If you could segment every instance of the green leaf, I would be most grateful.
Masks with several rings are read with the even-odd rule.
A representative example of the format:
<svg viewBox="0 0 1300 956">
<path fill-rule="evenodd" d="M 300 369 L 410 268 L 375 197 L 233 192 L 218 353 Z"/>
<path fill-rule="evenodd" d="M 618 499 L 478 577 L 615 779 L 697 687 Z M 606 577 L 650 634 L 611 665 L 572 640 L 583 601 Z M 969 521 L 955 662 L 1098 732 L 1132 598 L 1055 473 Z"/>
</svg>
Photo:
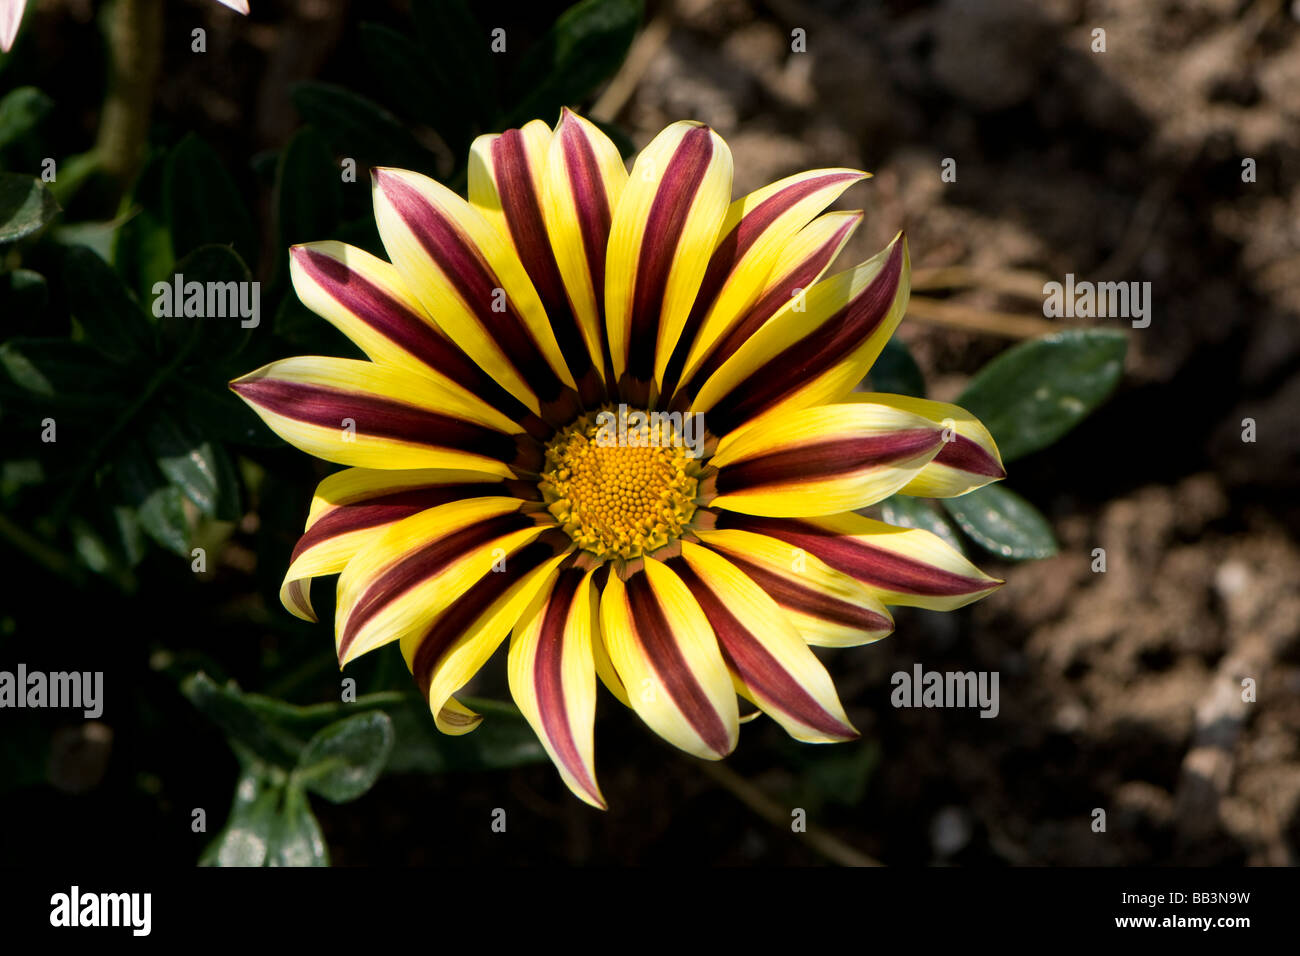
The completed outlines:
<svg viewBox="0 0 1300 956">
<path fill-rule="evenodd" d="M 316 82 L 304 82 L 295 86 L 291 93 L 294 104 L 305 120 L 324 134 L 337 154 L 357 159 L 370 165 L 398 166 L 432 174 L 436 172 L 433 157 L 391 113 L 372 101 L 342 87 Z"/>
<path fill-rule="evenodd" d="M 0 244 L 14 242 L 38 232 L 50 223 L 60 211 L 59 206 L 41 181 L 28 176 L 0 172 Z"/>
<path fill-rule="evenodd" d="M 232 744 L 241 746 L 272 765 L 287 769 L 295 766 L 303 748 L 303 743 L 292 734 L 265 721 L 259 712 L 246 701 L 236 685 L 219 686 L 204 673 L 200 672 L 182 681 L 181 690 L 192 703 L 220 728 Z"/>
<path fill-rule="evenodd" d="M 269 850 L 278 837 L 279 819 L 276 811 L 281 799 L 281 788 L 271 780 L 266 768 L 254 762 L 243 769 L 237 783 L 227 823 L 218 838 L 200 860 L 200 864 L 227 867 L 257 867 L 267 863 Z"/>
<path fill-rule="evenodd" d="M 117 531 L 118 539 L 127 567 L 134 568 L 146 557 L 147 545 L 137 510 L 125 505 L 114 505 L 112 509 L 112 517 Z"/>
<path fill-rule="evenodd" d="M 196 353 L 206 368 L 213 368 L 237 354 L 247 345 L 253 329 L 261 324 L 261 288 L 253 284 L 247 267 L 233 249 L 219 245 L 206 245 L 194 250 L 176 265 L 176 274 L 184 277 L 178 297 L 174 280 L 168 283 L 167 299 L 171 311 L 160 320 L 161 335 L 168 348 Z M 185 315 L 192 283 L 198 283 L 202 293 L 201 315 Z M 245 305 L 250 315 L 244 318 Z"/>
<path fill-rule="evenodd" d="M 113 242 L 118 226 L 115 220 L 101 221 L 64 222 L 53 225 L 45 235 L 54 242 L 65 247 L 84 246 L 90 249 L 106 262 L 111 259 Z"/>
<path fill-rule="evenodd" d="M 168 482 L 155 466 L 139 442 L 132 439 L 113 459 L 111 466 L 113 476 L 124 502 L 136 510 L 140 528 L 159 545 L 172 552 L 186 558 L 190 556 L 189 540 L 190 530 L 183 503 L 184 495 L 180 488 Z"/>
<path fill-rule="evenodd" d="M 320 827 L 301 788 L 287 783 L 283 773 L 256 760 L 248 760 L 242 767 L 225 827 L 199 860 L 201 866 L 239 867 L 280 866 L 329 866 L 329 855 Z"/>
<path fill-rule="evenodd" d="M 95 573 L 115 578 L 121 583 L 126 572 L 125 564 L 106 539 L 90 522 L 74 515 L 68 522 L 69 530 L 72 536 L 74 550 L 82 564 Z"/>
<path fill-rule="evenodd" d="M 321 240 L 332 235 L 342 212 L 342 200 L 340 172 L 325 140 L 318 132 L 308 127 L 298 131 L 283 152 L 277 169 L 276 184 L 276 199 L 281 250 L 296 244 Z"/>
<path fill-rule="evenodd" d="M 990 362 L 975 377 L 955 402 L 979 418 L 993 435 L 1005 463 L 1053 444 L 1095 409 L 1115 387 L 1122 374 L 1128 336 L 1121 332 L 1103 329 L 1069 330 L 1015 346 Z"/>
<path fill-rule="evenodd" d="M 44 276 L 34 271 L 25 269 L 17 269 L 0 274 L 0 314 L 7 319 L 27 320 L 37 316 L 47 308 L 49 300 L 49 288 Z"/>
<path fill-rule="evenodd" d="M 941 503 L 961 528 L 982 547 L 995 555 L 1012 560 L 1025 560 L 1049 557 L 1057 553 L 1058 546 L 1048 521 L 1034 506 L 1017 494 L 999 484 L 992 484 L 955 498 L 941 499 Z"/>
<path fill-rule="evenodd" d="M 642 0 L 582 0 L 566 10 L 547 33 L 529 52 L 516 73 L 512 84 L 518 104 L 505 125 L 516 125 L 538 117 L 552 123 L 561 106 L 577 104 L 599 84 L 615 73 L 625 57 L 638 28 L 643 12 Z"/>
<path fill-rule="evenodd" d="M 244 261 L 256 261 L 256 232 L 251 216 L 236 185 L 219 156 L 197 136 L 189 133 L 168 156 L 164 179 L 165 205 L 175 258 L 179 259 L 201 246 L 212 244 L 231 245 Z"/>
<path fill-rule="evenodd" d="M 470 144 L 473 122 L 465 102 L 454 87 L 443 86 L 441 73 L 431 66 L 428 54 L 414 39 L 388 27 L 372 23 L 362 23 L 361 40 L 364 53 L 372 71 L 377 75 L 385 91 L 393 104 L 438 132 L 449 148 L 460 160 Z"/>
<path fill-rule="evenodd" d="M 960 553 L 964 553 L 961 537 L 951 523 L 925 499 L 896 494 L 879 503 L 881 520 L 891 525 L 926 530 L 936 534 Z"/>
<path fill-rule="evenodd" d="M 13 90 L 0 99 L 0 151 L 23 138 L 45 117 L 53 106 L 53 100 L 36 87 L 28 86 L 18 88 Z"/>
<path fill-rule="evenodd" d="M 114 270 L 94 252 L 84 246 L 74 246 L 67 251 L 64 262 L 64 277 L 70 311 L 79 323 L 87 343 L 110 360 L 125 363 L 141 355 L 151 331 L 143 314 Z"/>
<path fill-rule="evenodd" d="M 389 717 L 381 711 L 372 711 L 343 719 L 321 730 L 310 740 L 302 754 L 293 776 L 296 782 L 335 803 L 349 802 L 364 794 L 373 784 L 383 769 L 393 746 L 393 725 Z"/>
<path fill-rule="evenodd" d="M 219 520 L 237 520 L 240 514 L 238 481 L 228 456 L 219 445 L 208 440 L 187 422 L 181 421 L 161 411 L 148 426 L 145 440 L 162 473 L 192 501 L 201 513 Z"/>
<path fill-rule="evenodd" d="M 244 702 L 266 721 L 298 737 L 306 737 L 345 717 L 378 710 L 387 714 L 393 722 L 394 744 L 385 768 L 386 772 L 439 773 L 449 771 L 491 770 L 545 762 L 549 759 L 529 724 L 515 707 L 507 703 L 463 697 L 462 702 L 484 716 L 483 723 L 471 734 L 452 738 L 437 731 L 425 700 L 413 693 L 387 692 L 365 695 L 350 703 L 324 703 L 301 708 L 273 698 L 252 694 L 243 695 Z"/>
<path fill-rule="evenodd" d="M 100 415 L 120 405 L 123 399 L 118 393 L 120 386 L 113 369 L 88 345 L 64 339 L 40 339 L 14 338 L 0 345 L 0 395 L 51 411 L 63 409 Z"/>
<path fill-rule="evenodd" d="M 285 790 L 283 804 L 277 817 L 266 862 L 268 866 L 312 867 L 329 865 L 328 851 L 319 824 L 311 810 L 307 797 L 299 787 L 290 784 Z"/>
<path fill-rule="evenodd" d="M 112 261 L 117 271 L 139 297 L 151 296 L 155 283 L 171 279 L 174 271 L 173 241 L 167 218 L 165 180 L 168 158 L 165 153 L 157 153 L 149 160 L 137 181 L 132 195 L 125 204 L 127 217 L 113 237 Z"/>
<path fill-rule="evenodd" d="M 871 391 L 924 398 L 926 393 L 924 376 L 907 346 L 895 337 L 886 341 L 885 346 L 868 373 Z"/>
</svg>

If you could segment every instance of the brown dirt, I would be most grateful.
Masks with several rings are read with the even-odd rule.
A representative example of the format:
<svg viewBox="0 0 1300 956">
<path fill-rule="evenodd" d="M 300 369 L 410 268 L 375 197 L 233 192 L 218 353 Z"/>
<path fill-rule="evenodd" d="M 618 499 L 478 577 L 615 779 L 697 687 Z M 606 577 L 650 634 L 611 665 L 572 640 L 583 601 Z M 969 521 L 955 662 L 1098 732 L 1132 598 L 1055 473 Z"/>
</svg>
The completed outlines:
<svg viewBox="0 0 1300 956">
<path fill-rule="evenodd" d="M 904 612 L 895 635 L 879 645 L 833 654 L 837 679 L 859 727 L 879 741 L 882 755 L 861 808 L 831 817 L 841 835 L 885 860 L 1082 864 L 1300 863 L 1300 561 L 1294 493 L 1300 456 L 1300 225 L 1300 28 L 1282 3 L 1229 0 L 852 4 L 682 0 L 666 46 L 655 56 L 623 116 L 639 145 L 670 120 L 693 116 L 714 125 L 733 147 L 738 193 L 804 167 L 863 165 L 877 176 L 845 198 L 866 205 L 869 218 L 842 261 L 858 261 L 905 227 L 917 268 L 947 265 L 1153 282 L 1156 311 L 1150 328 L 1133 331 L 1124 386 L 1112 403 L 1055 449 L 1012 466 L 1010 482 L 1052 516 L 1063 553 L 1048 561 L 999 568 L 1007 587 L 957 617 Z M 931 669 L 1000 671 L 1003 710 L 995 721 L 960 711 L 895 710 L 888 705 L 889 675 L 918 661 Z M 939 397 L 948 397 L 1007 341 L 910 322 L 904 330 Z M 978 306 L 1025 311 L 1036 305 L 978 291 L 962 300 Z M 808 54 L 790 53 L 790 30 L 807 30 Z M 1107 30 L 1107 53 L 1089 51 L 1093 27 Z M 939 180 L 944 157 L 957 159 L 958 182 Z M 1256 680 L 1257 702 L 1240 702 L 1243 677 Z M 1258 441 L 1240 441 L 1244 417 L 1257 420 Z M 1093 808 L 1107 810 L 1107 833 L 1091 831 Z M 1245 157 L 1256 160 L 1257 183 L 1240 180 Z M 1106 550 L 1106 573 L 1090 570 L 1096 547 Z M 775 770 L 758 782 L 782 786 Z"/>
</svg>

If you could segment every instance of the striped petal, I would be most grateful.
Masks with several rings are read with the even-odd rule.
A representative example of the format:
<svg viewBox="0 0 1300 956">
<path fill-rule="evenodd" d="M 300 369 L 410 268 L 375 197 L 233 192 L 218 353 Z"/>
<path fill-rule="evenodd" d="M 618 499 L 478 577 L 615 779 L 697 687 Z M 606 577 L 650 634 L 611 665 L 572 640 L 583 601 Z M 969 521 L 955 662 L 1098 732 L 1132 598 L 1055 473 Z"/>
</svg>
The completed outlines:
<svg viewBox="0 0 1300 956">
<path fill-rule="evenodd" d="M 923 607 L 934 610 L 952 610 L 978 600 L 1004 583 L 983 573 L 936 535 L 925 530 L 901 528 L 851 513 L 827 517 L 799 519 L 755 517 L 718 511 L 717 528 L 742 530 L 769 535 L 818 558 L 865 585 L 885 604 Z"/>
<path fill-rule="evenodd" d="M 596 672 L 602 683 L 623 705 L 631 709 L 632 705 L 627 691 L 610 658 L 603 638 L 593 641 L 593 654 Z M 602 563 L 593 571 L 592 586 L 598 604 L 605 589 L 611 566 L 609 563 Z M 597 607 L 598 623 L 599 625 L 599 607 Z"/>
<path fill-rule="evenodd" d="M 816 556 L 777 538 L 745 531 L 716 529 L 695 532 L 701 542 L 726 556 L 730 562 L 758 584 L 776 601 L 807 643 L 817 646 L 845 647 L 871 643 L 885 637 L 893 630 L 894 622 L 887 608 L 870 590 L 849 576 L 832 568 Z"/>
<path fill-rule="evenodd" d="M 350 560 L 339 578 L 335 628 L 337 650 L 341 665 L 383 644 L 423 631 L 446 608 L 485 576 L 496 578 L 509 563 L 511 555 L 539 537 L 545 531 L 519 498 L 485 497 L 453 502 L 419 513 L 391 525 Z"/>
<path fill-rule="evenodd" d="M 710 430 L 720 437 L 745 422 L 778 409 L 791 410 L 835 402 L 848 395 L 870 367 L 901 319 L 907 304 L 910 270 L 905 240 L 901 234 L 884 250 L 863 264 L 814 285 L 805 295 L 788 302 L 731 356 L 705 384 L 692 403 L 691 411 L 705 413 Z"/>
<path fill-rule="evenodd" d="M 377 224 L 385 247 L 404 282 L 448 336 L 461 346 L 480 367 L 534 412 L 553 424 L 564 424 L 578 409 L 573 383 L 541 301 L 509 239 L 470 204 L 436 181 L 408 170 L 374 169 L 373 197 Z"/>
<path fill-rule="evenodd" d="M 294 615 L 312 622 L 318 620 L 310 602 L 310 584 L 313 577 L 341 572 L 357 551 L 389 525 L 419 512 L 452 501 L 476 497 L 515 494 L 525 498 L 529 487 L 520 482 L 505 483 L 498 477 L 470 471 L 423 470 L 399 471 L 352 468 L 333 474 L 319 484 L 311 506 L 305 532 L 296 545 L 280 591 L 281 602 Z"/>
<path fill-rule="evenodd" d="M 957 405 L 893 394 L 875 393 L 853 393 L 847 401 L 885 405 L 910 414 L 921 416 L 942 427 L 943 444 L 938 454 L 907 484 L 900 489 L 901 494 L 925 497 L 952 497 L 959 496 L 1005 477 L 1005 471 L 995 442 L 985 426 L 973 415 Z"/>
<path fill-rule="evenodd" d="M 667 562 L 700 604 L 713 629 L 724 660 L 732 674 L 737 691 L 778 722 L 795 738 L 807 742 L 836 742 L 858 737 L 844 712 L 829 674 L 776 603 L 762 588 L 727 559 L 706 548 L 683 541 L 681 555 Z"/>
<path fill-rule="evenodd" d="M 680 335 L 704 276 L 731 198 L 732 158 L 726 143 L 705 125 L 680 121 L 666 128 L 639 154 L 613 216 L 608 251 L 605 293 L 607 327 L 614 374 L 627 402 L 645 404 L 653 401 L 671 352 Z"/>
<path fill-rule="evenodd" d="M 336 326 L 376 362 L 425 375 L 473 394 L 514 420 L 523 422 L 532 415 L 525 406 L 501 387 L 445 335 L 403 283 L 398 268 L 358 248 L 339 242 L 319 242 L 290 248 L 291 277 L 298 296 L 307 307 Z"/>
<path fill-rule="evenodd" d="M 683 750 L 705 759 L 719 759 L 734 749 L 738 734 L 738 707 L 734 689 L 708 619 L 688 588 L 674 572 L 653 558 L 645 558 L 643 569 L 631 574 L 625 583 L 617 573 L 611 573 L 601 599 L 601 631 L 609 656 L 637 714 L 659 735 Z"/>
<path fill-rule="evenodd" d="M 572 566 L 562 569 L 548 587 L 539 591 L 516 625 L 510 646 L 507 670 L 512 696 L 575 796 L 603 810 L 607 807 L 595 779 L 593 733 L 596 697 L 596 676 L 592 642 L 599 642 L 597 591 L 592 587 L 592 572 Z"/>
<path fill-rule="evenodd" d="M 402 637 L 401 651 L 435 718 L 436 726 L 445 734 L 460 735 L 474 729 L 482 718 L 452 697 L 478 672 L 514 627 L 539 591 L 546 588 L 573 546 L 562 532 L 553 532 L 511 554 L 502 572 L 486 574 L 445 609 L 426 627 Z"/>
<path fill-rule="evenodd" d="M 943 447 L 943 428 L 925 417 L 884 404 L 856 402 L 792 411 L 779 411 L 732 431 L 721 440 L 710 463 L 719 471 L 704 483 L 704 501 L 715 507 L 761 515 L 784 517 L 834 514 L 867 506 L 888 497 L 913 480 Z M 710 503 L 708 493 L 717 493 Z"/>
<path fill-rule="evenodd" d="M 497 225 L 499 230 L 510 239 L 541 300 L 563 357 L 585 403 L 591 404 L 604 396 L 597 363 L 600 359 L 599 349 L 593 352 L 595 326 L 583 329 L 571 305 L 547 228 L 544 203 L 545 173 L 552 137 L 550 128 L 538 119 L 518 129 L 478 137 L 473 144 L 468 171 L 468 190 L 471 204 Z"/>
<path fill-rule="evenodd" d="M 726 332 L 709 341 L 700 336 L 696 341 L 685 364 L 678 399 L 684 397 L 683 406 L 735 351 L 785 305 L 810 288 L 822 277 L 861 223 L 863 216 L 861 211 L 830 213 L 820 216 L 798 233 L 781 251 L 756 300 Z"/>
<path fill-rule="evenodd" d="M 26 0 L 0 0 L 0 52 L 8 52 L 12 47 L 20 27 L 26 4 Z"/>
<path fill-rule="evenodd" d="M 732 202 L 719 230 L 719 239 L 708 262 L 701 286 L 663 374 L 663 392 L 672 395 L 691 351 L 706 349 L 757 301 L 783 247 L 820 212 L 850 186 L 870 175 L 860 171 L 835 168 L 801 173 L 773 183 Z"/>
<path fill-rule="evenodd" d="M 612 366 L 605 334 L 605 290 L 606 254 L 613 214 L 629 177 L 616 145 L 593 124 L 565 108 L 550 143 L 544 175 L 543 192 L 547 230 L 570 303 L 594 363 L 612 381 Z"/>
<path fill-rule="evenodd" d="M 540 446 L 508 418 L 464 390 L 411 372 L 358 360 L 305 356 L 276 361 L 231 383 L 231 388 L 244 399 L 275 433 L 303 451 L 335 463 L 384 469 L 441 468 L 478 470 L 512 478 L 513 468 L 534 469 L 540 462 Z"/>
</svg>

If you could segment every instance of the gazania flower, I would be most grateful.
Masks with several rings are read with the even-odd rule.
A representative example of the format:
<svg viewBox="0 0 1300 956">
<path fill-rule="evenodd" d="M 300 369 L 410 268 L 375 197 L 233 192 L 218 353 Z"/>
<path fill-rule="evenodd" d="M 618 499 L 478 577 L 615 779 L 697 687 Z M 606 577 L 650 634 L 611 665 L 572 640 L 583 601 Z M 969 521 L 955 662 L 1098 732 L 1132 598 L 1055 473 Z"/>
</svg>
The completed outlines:
<svg viewBox="0 0 1300 956">
<path fill-rule="evenodd" d="M 17 35 L 28 0 L 0 0 L 0 52 L 6 52 L 10 50 Z M 246 16 L 249 12 L 248 0 L 218 0 L 218 2 Z"/>
<path fill-rule="evenodd" d="M 838 647 L 874 642 L 893 629 L 888 604 L 952 610 L 999 585 L 929 532 L 889 526 L 856 512 L 894 493 L 958 495 L 1004 475 L 989 432 L 959 407 L 853 390 L 899 323 L 908 300 L 909 262 L 902 235 L 856 268 L 821 278 L 862 217 L 860 212 L 819 213 L 866 173 L 830 168 L 796 175 L 731 201 L 732 163 L 727 145 L 705 125 L 681 121 L 662 131 L 627 171 L 615 146 L 590 123 L 567 110 L 554 131 L 541 121 L 475 141 L 466 201 L 430 178 L 397 169 L 374 170 L 373 195 L 378 228 L 391 262 L 330 241 L 292 248 L 292 277 L 302 301 L 353 339 L 370 361 L 305 356 L 273 363 L 231 384 L 275 432 L 310 454 L 351 467 L 321 482 L 283 585 L 281 598 L 292 613 L 312 621 L 311 579 L 339 571 L 335 638 L 341 664 L 396 640 L 442 731 L 465 734 L 481 719 L 454 697 L 510 634 L 508 673 L 512 694 L 575 795 L 603 808 L 592 759 L 597 678 L 662 737 L 697 757 L 720 759 L 736 746 L 742 696 L 800 740 L 828 743 L 857 736 L 812 645 Z"/>
</svg>

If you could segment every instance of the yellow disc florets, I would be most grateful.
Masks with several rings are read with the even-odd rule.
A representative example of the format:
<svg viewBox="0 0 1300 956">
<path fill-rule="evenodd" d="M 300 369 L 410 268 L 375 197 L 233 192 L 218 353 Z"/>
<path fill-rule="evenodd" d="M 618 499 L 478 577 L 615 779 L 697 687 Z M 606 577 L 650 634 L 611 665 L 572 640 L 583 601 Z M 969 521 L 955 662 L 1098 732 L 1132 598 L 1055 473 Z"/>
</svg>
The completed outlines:
<svg viewBox="0 0 1300 956">
<path fill-rule="evenodd" d="M 692 429 L 683 430 L 680 414 L 632 411 L 622 406 L 584 416 L 557 433 L 548 446 L 540 486 L 550 511 L 579 546 L 603 558 L 633 558 L 653 552 L 680 536 L 695 513 L 700 451 L 686 442 Z"/>
</svg>

